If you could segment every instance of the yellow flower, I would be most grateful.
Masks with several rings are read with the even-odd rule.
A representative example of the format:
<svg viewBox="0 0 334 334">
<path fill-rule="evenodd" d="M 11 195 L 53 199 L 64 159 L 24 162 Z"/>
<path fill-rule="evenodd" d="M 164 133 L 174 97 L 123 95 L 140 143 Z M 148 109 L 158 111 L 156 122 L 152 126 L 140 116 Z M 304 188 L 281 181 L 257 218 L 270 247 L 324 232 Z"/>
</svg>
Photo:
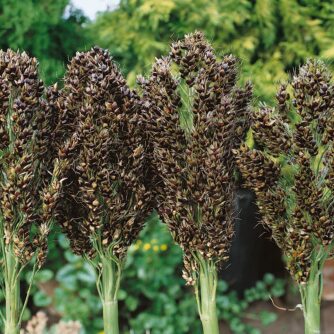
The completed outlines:
<svg viewBox="0 0 334 334">
<path fill-rule="evenodd" d="M 153 244 L 155 244 L 159 241 L 156 239 L 152 239 L 151 242 Z"/>
<path fill-rule="evenodd" d="M 151 244 L 149 243 L 145 243 L 143 247 L 144 250 L 146 251 L 150 249 L 151 249 Z"/>
<path fill-rule="evenodd" d="M 158 252 L 159 250 L 159 246 L 158 245 L 154 245 L 153 248 L 154 252 Z"/>
<path fill-rule="evenodd" d="M 101 331 L 97 334 L 104 334 L 104 331 Z"/>
<path fill-rule="evenodd" d="M 166 251 L 168 248 L 167 244 L 162 244 L 160 247 L 161 251 Z"/>
</svg>

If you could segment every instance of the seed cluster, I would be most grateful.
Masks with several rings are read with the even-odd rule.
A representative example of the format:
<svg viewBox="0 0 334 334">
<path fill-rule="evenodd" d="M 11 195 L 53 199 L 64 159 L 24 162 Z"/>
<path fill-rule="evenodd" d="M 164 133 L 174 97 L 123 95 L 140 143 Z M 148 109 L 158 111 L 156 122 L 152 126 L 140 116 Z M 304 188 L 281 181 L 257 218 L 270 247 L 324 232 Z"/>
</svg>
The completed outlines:
<svg viewBox="0 0 334 334">
<path fill-rule="evenodd" d="M 25 264 L 36 254 L 38 267 L 45 261 L 50 223 L 56 216 L 75 252 L 93 257 L 96 251 L 111 249 L 114 255 L 121 259 L 142 228 L 146 217 L 155 205 L 176 241 L 184 251 L 184 276 L 189 285 L 196 283 L 199 256 L 218 265 L 227 259 L 229 246 L 232 237 L 233 203 L 237 168 L 241 172 L 245 186 L 254 190 L 263 222 L 270 227 L 273 237 L 287 256 L 289 271 L 298 282 L 307 282 L 312 253 L 317 245 L 328 246 L 334 239 L 333 209 L 334 173 L 334 85 L 324 63 L 310 60 L 300 70 L 289 85 L 284 84 L 278 89 L 276 109 L 264 105 L 254 114 L 249 114 L 253 88 L 249 82 L 242 87 L 237 86 L 239 61 L 232 55 L 216 56 L 212 47 L 200 32 L 195 32 L 172 44 L 170 54 L 155 61 L 149 78 L 138 77 L 141 95 L 130 89 L 107 51 L 96 47 L 87 52 L 77 54 L 70 62 L 62 90 L 55 85 L 46 89 L 39 79 L 37 59 L 10 50 L 0 53 L 0 199 L 1 232 L 6 246 L 11 245 L 21 263 Z M 250 126 L 255 143 L 254 149 L 242 143 Z"/>
<path fill-rule="evenodd" d="M 49 229 L 61 188 L 61 183 L 58 177 L 60 172 L 60 164 L 48 149 L 48 143 L 46 132 L 52 131 L 52 121 L 53 115 L 47 107 L 47 101 L 43 98 L 44 88 L 43 84 L 38 77 L 38 64 L 36 58 L 31 58 L 25 53 L 17 53 L 9 50 L 0 52 L 0 150 L 1 154 L 0 165 L 0 201 L 1 205 L 0 213 L 3 223 L 1 227 L 5 240 L 5 245 L 13 247 L 15 254 L 21 263 L 25 264 L 36 254 L 37 258 L 37 265 L 41 266 L 44 262 L 47 250 L 47 240 Z"/>
<path fill-rule="evenodd" d="M 156 61 L 148 78 L 139 77 L 138 81 L 142 90 L 142 108 L 146 111 L 142 116 L 142 123 L 150 137 L 151 149 L 151 160 L 160 178 L 158 200 L 158 211 L 168 225 L 175 240 L 184 250 L 184 276 L 188 284 L 195 284 L 197 265 L 196 256 L 199 255 L 218 264 L 227 259 L 229 246 L 233 232 L 232 224 L 233 214 L 232 204 L 235 179 L 234 174 L 235 160 L 231 150 L 239 146 L 249 125 L 249 106 L 252 95 L 252 88 L 249 83 L 241 88 L 236 86 L 238 70 L 238 60 L 230 55 L 223 56 L 221 60 L 216 57 L 212 48 L 201 33 L 196 32 L 173 44 L 169 55 Z"/>
<path fill-rule="evenodd" d="M 252 129 L 256 145 L 253 149 L 244 145 L 234 151 L 237 158 L 237 163 L 245 180 L 246 186 L 254 190 L 257 196 L 258 206 L 264 222 L 271 229 L 273 237 L 286 255 L 288 262 L 288 268 L 297 282 L 302 283 L 306 282 L 309 276 L 312 252 L 319 245 L 326 247 L 333 242 L 334 236 L 333 208 L 332 204 L 333 186 L 332 168 L 334 164 L 333 137 L 334 105 L 334 88 L 329 72 L 323 63 L 311 60 L 300 68 L 299 74 L 293 78 L 291 85 L 281 85 L 277 95 L 277 109 L 271 109 L 264 106 L 252 119 Z M 292 90 L 292 98 L 288 92 Z"/>
<path fill-rule="evenodd" d="M 92 242 L 98 242 L 99 251 L 111 247 L 117 257 L 122 258 L 130 245 L 143 227 L 144 220 L 150 209 L 150 194 L 144 184 L 149 176 L 145 167 L 145 143 L 135 121 L 141 109 L 138 97 L 134 91 L 130 90 L 107 51 L 96 47 L 87 52 L 76 54 L 69 64 L 63 89 L 59 92 L 53 92 L 54 98 L 53 106 L 60 113 L 58 130 L 54 135 L 66 142 L 59 153 L 67 163 L 68 167 L 64 176 L 64 193 L 61 200 L 61 217 L 60 222 L 71 242 L 73 250 L 79 254 L 94 255 Z"/>
</svg>

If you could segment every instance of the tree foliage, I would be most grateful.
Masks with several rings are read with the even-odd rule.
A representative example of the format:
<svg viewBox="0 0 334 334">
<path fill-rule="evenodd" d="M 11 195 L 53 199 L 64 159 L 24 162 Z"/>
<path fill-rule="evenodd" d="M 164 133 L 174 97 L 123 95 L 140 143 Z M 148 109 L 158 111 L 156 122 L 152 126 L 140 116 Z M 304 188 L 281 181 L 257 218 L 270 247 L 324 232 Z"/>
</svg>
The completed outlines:
<svg viewBox="0 0 334 334">
<path fill-rule="evenodd" d="M 121 0 L 117 10 L 103 12 L 90 27 L 100 46 L 110 48 L 112 53 L 128 75 L 130 82 L 134 82 L 136 74 L 148 71 L 154 58 L 167 51 L 169 42 L 197 29 L 203 31 L 217 50 L 221 50 L 225 53 L 234 53 L 243 60 L 245 73 L 244 81 L 252 77 L 257 95 L 269 101 L 276 92 L 276 83 L 287 78 L 286 73 L 291 71 L 302 63 L 307 58 L 312 56 L 323 57 L 330 60 L 334 58 L 334 0 L 292 0 L 228 0 L 224 1 L 218 0 L 207 1 L 203 0 L 166 0 L 162 1 L 148 0 Z"/>
<path fill-rule="evenodd" d="M 7 0 L 0 0 L 0 49 L 4 49 L 11 48 L 15 50 L 25 50 L 31 55 L 37 57 L 41 65 L 42 77 L 49 83 L 61 77 L 64 71 L 65 63 L 78 49 L 82 49 L 87 41 L 87 34 L 85 33 L 84 24 L 87 20 L 81 11 L 69 6 L 70 0 L 27 0 L 23 1 Z"/>
<path fill-rule="evenodd" d="M 268 101 L 274 96 L 278 82 L 287 78 L 287 74 L 303 63 L 306 58 L 316 56 L 330 61 L 334 60 L 334 0 L 214 0 L 210 1 L 200 0 L 121 0 L 117 8 L 100 14 L 95 22 L 89 23 L 81 11 L 69 6 L 70 0 L 28 0 L 22 1 L 0 0 L 0 48 L 24 49 L 40 60 L 43 78 L 49 83 L 61 77 L 64 71 L 64 65 L 70 57 L 74 55 L 75 51 L 89 48 L 94 44 L 109 48 L 123 70 L 128 76 L 130 84 L 134 84 L 137 73 L 147 73 L 154 58 L 168 51 L 168 44 L 197 29 L 203 31 L 216 49 L 226 53 L 232 53 L 242 58 L 244 71 L 243 80 L 253 79 L 256 95 Z"/>
</svg>

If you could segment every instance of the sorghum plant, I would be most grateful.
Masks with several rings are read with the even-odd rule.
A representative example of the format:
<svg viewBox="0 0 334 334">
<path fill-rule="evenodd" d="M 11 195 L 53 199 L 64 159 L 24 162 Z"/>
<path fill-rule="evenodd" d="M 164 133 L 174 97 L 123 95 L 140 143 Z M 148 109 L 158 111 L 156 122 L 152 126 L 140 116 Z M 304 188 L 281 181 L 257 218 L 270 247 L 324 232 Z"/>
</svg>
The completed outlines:
<svg viewBox="0 0 334 334">
<path fill-rule="evenodd" d="M 107 51 L 94 47 L 90 52 L 76 54 L 69 64 L 63 90 L 54 95 L 54 107 L 59 109 L 60 118 L 57 136 L 63 137 L 66 143 L 60 155 L 68 162 L 68 168 L 64 177 L 64 194 L 61 200 L 61 215 L 60 224 L 68 237 L 75 253 L 81 255 L 95 267 L 97 274 L 97 287 L 103 305 L 104 329 L 106 334 L 119 334 L 118 313 L 118 294 L 123 266 L 127 249 L 137 237 L 144 224 L 144 220 L 150 209 L 150 195 L 144 185 L 147 174 L 145 166 L 145 152 L 141 135 L 134 121 L 140 110 L 137 95 L 128 86 Z"/>
<path fill-rule="evenodd" d="M 4 325 L 4 334 L 15 334 L 19 333 L 22 315 L 26 305 L 30 287 L 25 299 L 21 301 L 20 294 L 20 279 L 22 271 L 28 263 L 33 262 L 33 273 L 40 269 L 46 259 L 47 245 L 47 239 L 51 224 L 54 218 L 54 210 L 61 187 L 59 176 L 61 165 L 58 160 L 53 158 L 47 148 L 48 142 L 48 135 L 52 130 L 52 115 L 43 96 L 44 90 L 43 83 L 38 79 L 37 60 L 24 53 L 16 53 L 9 50 L 0 52 L 0 172 L 0 240 L 2 275 L 5 300 L 5 315 L 1 314 Z"/>
<path fill-rule="evenodd" d="M 158 204 L 159 213 L 167 224 L 175 240 L 181 247 L 184 253 L 184 277 L 188 284 L 194 286 L 204 333 L 213 334 L 219 333 L 216 306 L 217 268 L 227 259 L 230 243 L 233 233 L 233 193 L 235 185 L 233 149 L 239 146 L 244 137 L 248 122 L 249 105 L 252 94 L 252 86 L 248 84 L 242 88 L 237 88 L 238 60 L 230 54 L 219 59 L 215 56 L 212 48 L 199 31 L 185 36 L 184 40 L 172 44 L 170 56 L 156 60 L 151 75 L 146 79 L 139 76 L 138 81 L 142 89 L 142 105 L 146 111 L 143 122 L 150 137 L 152 145 L 151 150 L 153 163 L 160 177 Z"/>
<path fill-rule="evenodd" d="M 264 106 L 256 113 L 254 113 L 251 126 L 255 142 L 255 148 L 250 148 L 244 145 L 236 151 L 237 163 L 248 187 L 255 191 L 259 208 L 264 224 L 269 227 L 276 242 L 286 257 L 288 270 L 293 278 L 299 285 L 305 321 L 305 333 L 320 333 L 320 306 L 322 291 L 322 271 L 325 260 L 333 254 L 334 229 L 333 216 L 333 180 L 334 153 L 333 148 L 334 130 L 334 88 L 330 74 L 323 63 L 310 60 L 300 69 L 299 74 L 294 77 L 290 85 L 282 85 L 277 94 L 277 105 L 275 109 Z"/>
</svg>

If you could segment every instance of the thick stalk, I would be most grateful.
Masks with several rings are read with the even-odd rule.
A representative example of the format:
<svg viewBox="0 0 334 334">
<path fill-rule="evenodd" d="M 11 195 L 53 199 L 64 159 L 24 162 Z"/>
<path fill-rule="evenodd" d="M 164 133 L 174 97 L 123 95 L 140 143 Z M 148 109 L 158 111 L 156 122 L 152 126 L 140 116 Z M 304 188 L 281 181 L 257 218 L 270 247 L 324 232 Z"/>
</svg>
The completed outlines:
<svg viewBox="0 0 334 334">
<path fill-rule="evenodd" d="M 200 269 L 198 287 L 196 290 L 198 305 L 199 312 L 204 334 L 219 334 L 219 327 L 216 308 L 216 298 L 217 276 L 217 272 L 214 262 L 200 258 Z"/>
<path fill-rule="evenodd" d="M 103 303 L 103 313 L 104 329 L 104 333 L 109 334 L 118 334 L 119 332 L 118 317 L 118 301 L 116 300 L 104 300 Z"/>
<path fill-rule="evenodd" d="M 305 334 L 321 334 L 321 302 L 323 285 L 322 274 L 324 263 L 327 257 L 327 253 L 323 247 L 320 247 L 320 249 L 313 253 L 311 261 L 312 261 L 309 278 L 306 284 L 300 285 L 300 290 L 303 308 L 304 319 L 305 327 Z"/>
<path fill-rule="evenodd" d="M 101 258 L 102 265 L 101 280 L 101 294 L 103 309 L 104 331 L 105 334 L 119 334 L 118 313 L 118 301 L 117 297 L 119 288 L 121 273 L 121 268 L 118 262 L 115 262 L 115 260 L 108 257 Z"/>
<path fill-rule="evenodd" d="M 17 259 L 13 253 L 12 248 L 8 247 L 6 250 L 5 261 L 6 261 L 5 268 L 5 295 L 6 311 L 5 315 L 4 332 L 6 334 L 18 334 L 20 329 L 19 321 L 21 308 L 20 305 L 20 283 L 18 275 L 19 268 L 19 264 Z"/>
<path fill-rule="evenodd" d="M 320 301 L 319 296 L 320 286 L 321 282 L 316 278 L 315 280 L 311 280 L 306 284 L 305 289 L 305 294 L 306 298 L 303 304 L 303 309 L 305 325 L 305 334 L 320 334 Z"/>
</svg>

